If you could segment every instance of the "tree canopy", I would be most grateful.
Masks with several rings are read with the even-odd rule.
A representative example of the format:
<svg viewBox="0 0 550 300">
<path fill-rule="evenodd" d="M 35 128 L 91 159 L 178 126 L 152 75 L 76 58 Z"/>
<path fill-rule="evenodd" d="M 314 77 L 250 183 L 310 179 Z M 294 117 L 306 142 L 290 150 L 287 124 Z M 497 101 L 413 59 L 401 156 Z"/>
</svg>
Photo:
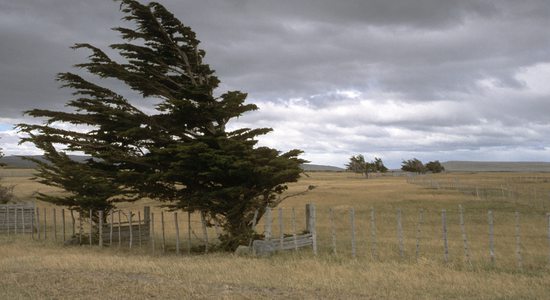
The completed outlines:
<svg viewBox="0 0 550 300">
<path fill-rule="evenodd" d="M 57 182 L 52 175 L 73 176 L 78 172 L 83 174 L 91 188 L 101 192 L 89 202 L 105 204 L 121 195 L 132 198 L 145 196 L 164 201 L 167 206 L 191 212 L 200 211 L 206 214 L 209 222 L 221 225 L 225 232 L 222 238 L 224 248 L 231 249 L 250 238 L 255 209 L 262 215 L 267 207 L 276 205 L 281 200 L 278 196 L 287 189 L 287 183 L 296 181 L 301 174 L 300 164 L 306 162 L 298 157 L 303 151 L 293 149 L 285 153 L 266 147 L 257 147 L 257 136 L 268 133 L 270 128 L 225 130 L 229 121 L 258 107 L 253 104 L 245 104 L 246 94 L 239 91 L 228 91 L 216 97 L 214 91 L 220 83 L 210 66 L 204 63 L 205 51 L 199 48 L 199 41 L 190 27 L 186 26 L 156 1 L 146 4 L 131 0 L 119 0 L 124 19 L 134 26 L 113 28 L 121 34 L 122 42 L 109 46 L 123 59 L 116 61 L 102 50 L 90 44 L 77 44 L 72 48 L 91 51 L 88 61 L 77 65 L 96 80 L 105 78 L 118 80 L 150 102 L 154 111 L 146 113 L 121 94 L 116 92 L 75 73 L 62 73 L 57 76 L 63 87 L 73 89 L 75 97 L 66 104 L 73 111 L 65 112 L 36 109 L 26 112 L 31 116 L 47 119 L 43 125 L 19 124 L 20 130 L 29 134 L 23 141 L 32 142 L 44 151 L 51 166 L 41 165 L 38 176 L 44 183 L 62 186 L 72 192 L 76 206 L 84 208 L 82 197 L 89 191 L 71 187 L 76 181 Z M 66 151 L 79 151 L 91 157 L 86 163 L 75 164 L 63 153 L 59 153 L 55 145 Z M 72 130 L 54 125 L 59 123 L 70 124 L 82 129 Z M 49 201 L 61 204 L 59 199 L 49 197 Z"/>
<path fill-rule="evenodd" d="M 428 171 L 434 173 L 440 173 L 444 171 L 445 171 L 445 169 L 443 165 L 437 160 L 436 161 L 432 161 L 428 162 L 425 166 L 427 170 Z"/>
<path fill-rule="evenodd" d="M 362 154 L 358 154 L 350 157 L 349 161 L 346 165 L 346 169 L 353 172 L 358 173 L 364 174 L 368 179 L 368 173 L 379 172 L 383 173 L 388 171 L 388 168 L 384 164 L 381 158 L 375 157 L 374 161 L 367 162 Z"/>
<path fill-rule="evenodd" d="M 423 174 L 426 173 L 427 169 L 426 168 L 422 162 L 416 158 L 412 158 L 414 159 L 404 160 L 403 159 L 402 164 L 401 168 L 403 171 L 412 172 Z"/>
</svg>

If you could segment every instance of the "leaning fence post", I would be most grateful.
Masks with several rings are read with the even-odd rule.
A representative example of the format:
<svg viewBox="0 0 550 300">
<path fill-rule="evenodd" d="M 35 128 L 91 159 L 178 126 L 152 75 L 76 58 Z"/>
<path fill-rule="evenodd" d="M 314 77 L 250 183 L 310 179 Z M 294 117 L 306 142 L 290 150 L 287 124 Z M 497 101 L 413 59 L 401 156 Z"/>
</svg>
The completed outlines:
<svg viewBox="0 0 550 300">
<path fill-rule="evenodd" d="M 72 221 L 72 236 L 73 238 L 76 234 L 75 225 L 75 221 L 74 212 L 71 208 L 70 212 Z"/>
<path fill-rule="evenodd" d="M 252 223 L 252 237 L 250 239 L 249 244 L 249 248 L 252 247 L 253 240 L 254 238 L 255 228 L 257 224 L 257 220 L 259 212 L 259 211 L 260 210 L 256 209 L 253 216 Z"/>
<path fill-rule="evenodd" d="M 370 220 L 371 224 L 371 250 L 373 258 L 374 259 L 376 260 L 377 258 L 377 245 L 376 230 L 375 213 L 375 209 L 373 208 L 371 208 Z"/>
<path fill-rule="evenodd" d="M 331 228 L 332 244 L 332 251 L 335 256 L 337 254 L 336 245 L 336 232 L 335 227 L 334 212 L 332 208 L 330 208 L 329 211 L 330 224 Z"/>
<path fill-rule="evenodd" d="M 523 263 L 521 249 L 521 240 L 520 233 L 519 216 L 519 212 L 515 211 L 515 227 L 516 247 L 516 252 L 518 268 L 521 270 L 523 269 Z"/>
<path fill-rule="evenodd" d="M 99 239 L 98 243 L 100 248 L 103 247 L 103 217 L 104 213 L 101 209 L 98 213 L 99 214 L 99 218 L 98 222 L 99 224 Z"/>
<path fill-rule="evenodd" d="M 494 227 L 493 214 L 492 210 L 489 210 L 488 213 L 489 234 L 489 241 L 490 259 L 492 264 L 496 263 L 495 262 L 494 242 Z"/>
<path fill-rule="evenodd" d="M 351 234 L 351 240 L 352 254 L 352 258 L 355 258 L 356 256 L 356 249 L 355 230 L 355 212 L 353 207 L 351 207 L 349 211 L 350 212 L 350 216 Z"/>
<path fill-rule="evenodd" d="M 174 212 L 174 220 L 176 235 L 176 254 L 179 255 L 180 253 L 180 247 L 179 230 L 178 216 L 177 212 Z"/>
<path fill-rule="evenodd" d="M 43 213 L 44 225 L 44 238 L 46 241 L 47 237 L 47 215 L 46 217 L 47 212 L 45 206 L 43 209 L 44 215 Z"/>
<path fill-rule="evenodd" d="M 449 257 L 448 248 L 447 229 L 446 214 L 446 210 L 444 209 L 442 209 L 442 226 L 443 232 L 444 252 L 444 262 L 447 263 L 448 263 L 448 255 Z"/>
<path fill-rule="evenodd" d="M 418 224 L 417 222 L 416 233 L 415 257 L 417 261 L 418 260 L 420 252 L 420 249 L 421 231 L 424 219 L 424 212 L 422 208 L 419 211 Z"/>
<path fill-rule="evenodd" d="M 404 246 L 403 237 L 402 218 L 402 212 L 400 208 L 397 211 L 397 229 L 398 237 L 399 249 L 399 253 L 401 258 L 404 258 Z"/>
<path fill-rule="evenodd" d="M 469 265 L 471 265 L 471 261 L 470 256 L 468 242 L 465 228 L 464 213 L 462 205 L 459 205 L 460 221 L 461 232 L 463 241 L 464 252 L 465 258 Z"/>
</svg>

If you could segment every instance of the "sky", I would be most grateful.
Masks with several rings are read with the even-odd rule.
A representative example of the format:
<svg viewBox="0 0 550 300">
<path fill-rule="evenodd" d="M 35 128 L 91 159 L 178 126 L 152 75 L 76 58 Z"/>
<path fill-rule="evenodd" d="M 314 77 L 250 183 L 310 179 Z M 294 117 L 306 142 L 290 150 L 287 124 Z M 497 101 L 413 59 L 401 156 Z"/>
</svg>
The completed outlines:
<svg viewBox="0 0 550 300">
<path fill-rule="evenodd" d="M 389 167 L 397 168 L 402 160 L 416 157 L 426 162 L 431 160 L 518 161 L 550 161 L 550 0 L 338 0 L 200 0 L 160 0 L 161 4 L 196 32 L 209 64 L 222 82 L 218 91 L 237 90 L 248 93 L 248 102 L 259 106 L 259 111 L 248 113 L 230 123 L 230 128 L 249 127 L 271 127 L 275 131 L 260 138 L 259 144 L 276 148 L 282 151 L 298 148 L 311 163 L 343 167 L 351 155 L 364 154 L 368 161 L 380 156 Z M 110 0 L 0 0 L 0 146 L 6 155 L 39 154 L 30 144 L 18 145 L 19 135 L 12 125 L 40 121 L 23 115 L 23 111 L 35 108 L 64 110 L 71 92 L 60 88 L 54 76 L 60 72 L 75 71 L 72 65 L 85 61 L 88 53 L 69 49 L 74 43 L 87 42 L 104 49 L 121 40 L 111 27 L 132 25 L 122 21 L 118 4 Z M 147 99 L 129 93 L 136 104 L 146 106 Z M 124 90 L 123 84 L 108 82 L 110 86 Z"/>
</svg>

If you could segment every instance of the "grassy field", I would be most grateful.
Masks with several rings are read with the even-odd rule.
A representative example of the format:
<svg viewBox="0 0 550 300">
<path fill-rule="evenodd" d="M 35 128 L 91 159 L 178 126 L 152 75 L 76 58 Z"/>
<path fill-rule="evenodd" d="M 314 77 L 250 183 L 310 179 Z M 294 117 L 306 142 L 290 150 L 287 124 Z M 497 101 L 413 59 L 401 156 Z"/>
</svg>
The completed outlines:
<svg viewBox="0 0 550 300">
<path fill-rule="evenodd" d="M 281 206 L 283 231 L 288 234 L 291 227 L 291 210 L 295 210 L 298 230 L 304 229 L 304 205 L 310 202 L 316 204 L 320 254 L 315 258 L 307 248 L 297 253 L 286 253 L 267 258 L 240 257 L 223 253 L 200 255 L 151 254 L 150 249 L 100 249 L 96 247 L 66 247 L 52 241 L 33 241 L 27 236 L 0 236 L 0 298 L 96 298 L 99 292 L 105 298 L 273 298 L 310 299 L 379 298 L 430 299 L 453 298 L 496 299 L 542 299 L 550 297 L 550 277 L 546 211 L 550 211 L 550 173 L 452 173 L 411 178 L 403 176 L 386 176 L 367 179 L 355 174 L 313 172 L 289 189 L 289 193 L 303 191 L 310 184 L 317 188 L 302 196 L 287 199 Z M 13 184 L 20 201 L 31 201 L 35 191 L 58 193 L 63 192 L 39 185 L 29 180 L 30 171 L 19 171 L 4 179 L 4 184 Z M 471 265 L 466 259 L 460 230 L 458 205 L 463 205 Z M 494 217 L 495 263 L 490 262 L 487 211 L 492 209 Z M 449 259 L 444 263 L 441 212 L 445 208 L 447 219 Z M 355 211 L 356 258 L 351 257 L 350 207 Z M 398 208 L 402 213 L 403 256 L 400 255 L 396 221 Z M 515 215 L 516 210 L 520 217 L 520 250 L 522 269 L 518 268 L 518 254 Z M 145 205 L 157 205 L 149 199 L 123 205 L 123 210 L 140 209 Z M 374 251 L 370 216 L 373 208 L 375 212 L 376 246 Z M 280 235 L 277 207 L 274 211 L 274 236 Z M 168 244 L 174 242 L 173 226 L 167 226 Z M 333 254 L 332 223 L 336 233 L 336 254 Z M 423 224 L 418 228 L 419 210 L 423 208 Z M 329 208 L 334 211 L 334 224 L 330 221 Z M 262 232 L 265 224 L 261 221 L 256 230 Z M 420 244 L 418 259 L 416 255 L 417 236 Z M 52 208 L 46 204 L 36 203 L 40 207 Z M 153 211 L 158 213 L 161 208 L 155 207 Z M 214 236 L 215 232 L 211 228 L 209 235 Z M 186 220 L 181 218 L 181 229 Z"/>
</svg>

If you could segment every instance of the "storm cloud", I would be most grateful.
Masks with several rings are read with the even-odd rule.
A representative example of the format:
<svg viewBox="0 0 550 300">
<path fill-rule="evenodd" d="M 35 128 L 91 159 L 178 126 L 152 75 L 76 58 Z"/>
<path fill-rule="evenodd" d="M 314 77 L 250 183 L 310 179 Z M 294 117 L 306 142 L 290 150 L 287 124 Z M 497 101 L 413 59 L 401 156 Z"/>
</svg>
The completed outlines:
<svg viewBox="0 0 550 300">
<path fill-rule="evenodd" d="M 426 160 L 550 160 L 550 84 L 550 34 L 550 2 L 543 0 L 475 0 L 453 1 L 423 0 L 304 0 L 300 1 L 234 0 L 179 1 L 169 0 L 161 2 L 183 22 L 194 29 L 207 53 L 206 60 L 216 71 L 222 82 L 219 91 L 238 90 L 249 93 L 248 101 L 258 105 L 260 110 L 243 116 L 231 123 L 231 127 L 273 127 L 274 131 L 260 139 L 260 143 L 284 150 L 299 148 L 305 151 L 304 157 L 315 163 L 342 166 L 351 154 L 379 155 L 394 168 L 400 161 L 414 156 Z M 76 42 L 89 42 L 104 49 L 119 39 L 109 28 L 123 25 L 117 3 L 109 0 L 93 1 L 78 0 L 22 1 L 0 0 L 0 145 L 7 154 L 35 153 L 30 146 L 17 146 L 18 134 L 10 128 L 17 122 L 33 122 L 22 115 L 23 111 L 34 108 L 63 109 L 70 92 L 60 89 L 54 79 L 56 73 L 71 70 L 71 65 L 83 61 L 87 54 L 69 49 Z M 136 103 L 145 105 L 146 100 L 135 98 Z"/>
</svg>

